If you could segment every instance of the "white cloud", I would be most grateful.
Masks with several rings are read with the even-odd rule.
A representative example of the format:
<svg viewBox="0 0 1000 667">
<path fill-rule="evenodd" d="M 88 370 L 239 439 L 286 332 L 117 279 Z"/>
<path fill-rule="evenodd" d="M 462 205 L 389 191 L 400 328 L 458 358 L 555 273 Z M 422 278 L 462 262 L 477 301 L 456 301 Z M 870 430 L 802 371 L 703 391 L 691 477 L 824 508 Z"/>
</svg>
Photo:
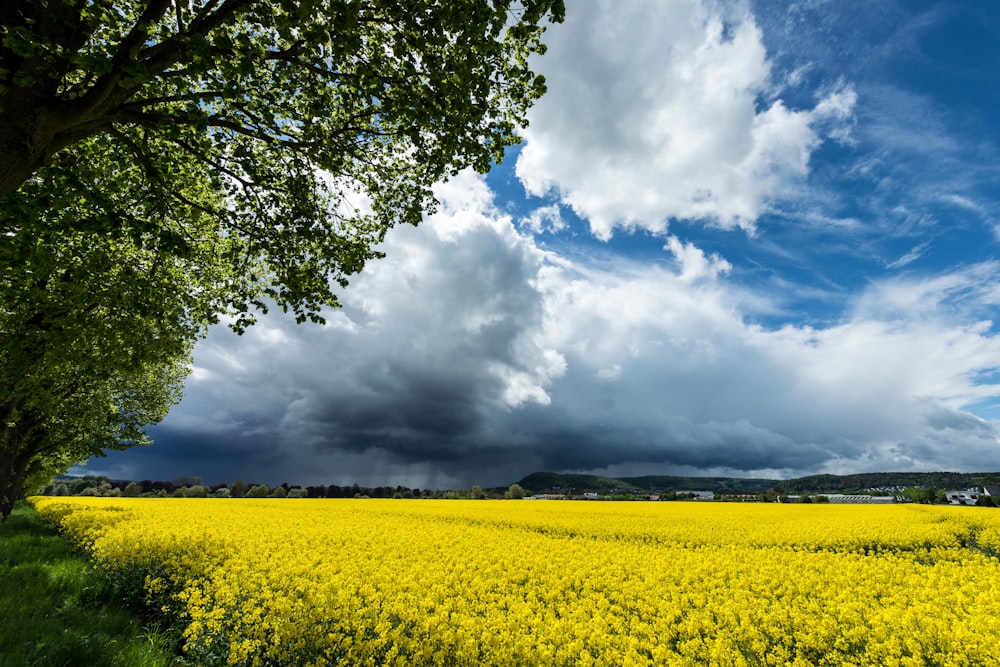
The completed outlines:
<svg viewBox="0 0 1000 667">
<path fill-rule="evenodd" d="M 984 207 L 971 200 L 967 197 L 961 195 L 950 193 L 941 195 L 941 200 L 946 203 L 986 216 L 988 213 Z"/>
<path fill-rule="evenodd" d="M 499 180 L 510 199 L 497 207 L 483 179 L 466 171 L 437 189 L 441 210 L 420 226 L 393 229 L 383 246 L 388 255 L 355 277 L 325 326 L 300 326 L 274 312 L 240 338 L 218 327 L 198 346 L 185 400 L 154 434 L 159 443 L 105 461 L 149 461 L 136 478 L 200 474 L 214 479 L 439 486 L 508 483 L 539 469 L 772 475 L 902 469 L 1000 469 L 999 424 L 980 417 L 1000 415 L 1000 339 L 994 318 L 1000 301 L 1000 263 L 988 261 L 991 239 L 981 227 L 1000 235 L 993 185 L 998 179 L 994 124 L 985 97 L 954 98 L 921 84 L 933 62 L 915 57 L 933 25 L 898 3 L 845 2 L 765 3 L 742 0 L 572 0 L 565 23 L 547 31 L 548 53 L 533 63 L 546 77 L 550 92 L 533 107 L 515 172 L 526 188 L 546 201 L 521 200 L 512 183 Z M 570 232 L 570 210 L 582 217 L 603 240 L 625 229 L 649 230 L 592 252 L 595 244 Z M 724 234 L 696 229 L 681 240 L 674 219 L 689 219 L 757 234 Z M 370 203 L 346 182 L 340 212 L 368 212 Z M 661 246 L 669 255 L 647 262 L 615 255 L 641 247 L 638 257 Z M 968 264 L 920 274 L 957 256 Z M 688 242 L 702 233 L 713 245 Z"/>
<path fill-rule="evenodd" d="M 895 269 L 902 268 L 920 259 L 926 253 L 930 246 L 930 242 L 923 242 L 913 247 L 906 253 L 897 259 L 885 264 L 887 269 Z"/>
<path fill-rule="evenodd" d="M 867 311 L 839 325 L 823 329 L 791 326 L 772 331 L 743 321 L 731 290 L 714 283 L 694 283 L 656 269 L 606 273 L 584 272 L 549 277 L 550 300 L 559 304 L 550 332 L 552 344 L 566 354 L 568 370 L 549 390 L 554 405 L 570 411 L 580 430 L 610 430 L 616 437 L 593 444 L 606 455 L 590 455 L 596 469 L 640 459 L 697 467 L 846 471 L 864 469 L 948 469 L 999 465 L 998 427 L 964 411 L 975 402 L 1000 395 L 997 384 L 979 384 L 981 373 L 1000 366 L 1000 339 L 977 321 L 957 323 L 945 303 L 912 319 L 883 319 Z M 589 377 L 614 378 L 613 390 Z M 884 285 L 872 285 L 871 292 L 884 291 Z M 938 281 L 962 280 L 943 276 Z"/>
<path fill-rule="evenodd" d="M 788 109 L 781 100 L 765 101 L 772 88 L 770 66 L 760 32 L 745 7 L 689 0 L 615 3 L 591 1 L 573 4 L 565 25 L 548 31 L 549 50 L 536 64 L 547 77 L 550 92 L 531 110 L 529 127 L 524 130 L 526 143 L 517 161 L 517 173 L 529 194 L 555 194 L 590 224 L 594 234 L 606 240 L 617 227 L 665 231 L 670 218 L 700 219 L 749 230 L 774 199 L 789 194 L 808 172 L 810 154 L 827 135 L 847 139 L 847 124 L 857 96 L 843 83 L 825 94 L 812 109 Z"/>
<path fill-rule="evenodd" d="M 250 478 L 271 483 L 401 483 L 418 486 L 509 483 L 536 469 L 640 470 L 727 470 L 745 474 L 1000 467 L 997 425 L 967 413 L 968 405 L 1000 395 L 1000 386 L 981 382 L 1000 360 L 1000 338 L 978 316 L 994 302 L 997 265 L 985 263 L 933 278 L 875 282 L 865 290 L 843 322 L 825 329 L 791 325 L 772 330 L 746 320 L 747 291 L 729 282 L 727 261 L 670 236 L 666 245 L 678 261 L 674 268 L 619 259 L 596 262 L 544 252 L 493 205 L 491 193 L 479 177 L 465 174 L 440 190 L 441 211 L 421 226 L 393 229 L 386 242 L 387 259 L 368 266 L 343 295 L 344 310 L 329 314 L 327 326 L 295 326 L 289 317 L 270 315 L 240 338 L 218 328 L 196 350 L 198 378 L 158 432 L 156 470 L 138 477 L 164 476 L 172 455 L 187 466 L 171 474 Z M 757 293 L 749 299 L 765 306 L 769 295 Z"/>
<path fill-rule="evenodd" d="M 929 318 L 942 318 L 946 315 L 957 321 L 972 322 L 994 316 L 995 306 L 1000 305 L 1000 296 L 996 286 L 1000 276 L 1000 261 L 986 261 L 966 267 L 961 267 L 939 275 L 927 277 L 903 276 L 881 280 L 855 298 L 854 316 L 860 318 L 900 319 L 911 321 Z"/>
<path fill-rule="evenodd" d="M 704 252 L 692 244 L 682 242 L 672 235 L 668 240 L 666 248 L 671 251 L 680 264 L 681 270 L 679 277 L 681 281 L 688 282 L 705 278 L 713 279 L 721 274 L 729 272 L 732 268 L 730 263 L 716 254 L 707 257 Z"/>
<path fill-rule="evenodd" d="M 565 229 L 569 226 L 563 219 L 558 205 L 550 205 L 534 209 L 529 215 L 520 221 L 520 226 L 536 234 L 547 233 L 555 233 Z"/>
</svg>

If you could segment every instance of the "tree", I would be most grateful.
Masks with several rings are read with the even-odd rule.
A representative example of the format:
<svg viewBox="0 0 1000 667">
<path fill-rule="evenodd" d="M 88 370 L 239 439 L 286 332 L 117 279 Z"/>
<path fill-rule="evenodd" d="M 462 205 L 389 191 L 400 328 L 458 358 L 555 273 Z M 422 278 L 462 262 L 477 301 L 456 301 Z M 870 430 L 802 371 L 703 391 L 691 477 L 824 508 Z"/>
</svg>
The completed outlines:
<svg viewBox="0 0 1000 667">
<path fill-rule="evenodd" d="M 509 486 L 507 491 L 505 495 L 507 499 L 523 499 L 525 495 L 525 490 L 518 484 L 514 483 Z"/>
<path fill-rule="evenodd" d="M 7 403 L 16 405 L 8 414 L 12 420 L 0 427 L 0 519 L 5 519 L 24 490 L 40 489 L 55 475 L 63 472 L 71 466 L 110 449 L 122 449 L 148 443 L 143 426 L 160 420 L 180 395 L 182 378 L 187 374 L 186 360 L 178 360 L 178 364 L 149 369 L 139 369 L 134 373 L 116 372 L 109 377 L 89 376 L 69 376 L 57 382 L 53 380 L 47 388 L 51 393 L 28 398 L 22 401 L 8 399 Z"/>
<path fill-rule="evenodd" d="M 90 476 L 83 477 L 74 479 L 70 482 L 69 487 L 70 495 L 80 495 L 85 488 L 96 488 L 100 482 L 97 478 Z"/>
<path fill-rule="evenodd" d="M 101 220 L 99 212 L 84 201 L 65 209 L 46 208 L 40 200 L 33 209 L 23 200 L 22 214 L 44 228 L 7 227 L 0 248 L 0 516 L 4 519 L 23 491 L 43 487 L 52 476 L 107 449 L 121 449 L 148 442 L 142 426 L 159 421 L 179 399 L 194 340 L 204 330 L 216 295 L 209 286 L 193 298 L 188 291 L 190 263 L 159 256 L 124 234 L 99 236 L 78 230 L 60 230 L 57 225 L 67 216 L 86 221 Z M 215 271 L 211 256 L 206 256 L 201 272 Z M 193 261 L 203 261 L 198 248 L 191 256 Z M 0 207 L 0 217 L 12 209 Z M 72 187 L 63 196 L 72 196 Z"/>
<path fill-rule="evenodd" d="M 430 186 L 468 166 L 484 172 L 518 139 L 515 133 L 531 103 L 544 92 L 544 81 L 527 67 L 528 55 L 542 51 L 543 19 L 562 20 L 563 0 L 416 0 L 361 3 L 344 0 L 106 0 L 5 0 L 0 11 L 3 28 L 0 52 L 0 193 L 4 200 L 4 227 L 38 227 L 19 213 L 23 200 L 42 198 L 59 207 L 72 203 L 59 194 L 66 184 L 83 182 L 90 197 L 105 203 L 116 230 L 130 230 L 165 254 L 184 254 L 194 234 L 188 223 L 195 213 L 207 215 L 230 244 L 227 258 L 240 278 L 226 297 L 239 314 L 237 328 L 252 322 L 249 306 L 265 309 L 269 300 L 294 311 L 299 320 L 318 319 L 321 306 L 338 303 L 332 289 L 378 254 L 372 247 L 394 223 L 416 223 L 434 203 Z M 110 182 L 101 175 L 127 168 L 129 179 Z M 132 196 L 113 196 L 124 185 Z"/>
<path fill-rule="evenodd" d="M 245 497 L 248 498 L 265 498 L 269 495 L 270 491 L 269 487 L 266 485 L 254 485 L 246 492 Z"/>
<path fill-rule="evenodd" d="M 937 494 L 937 489 L 932 487 L 909 487 L 901 491 L 899 495 L 908 501 L 919 503 L 933 503 Z"/>
<path fill-rule="evenodd" d="M 334 290 L 379 254 L 375 246 L 395 223 L 415 223 L 435 204 L 430 186 L 468 166 L 485 172 L 517 138 L 514 132 L 545 85 L 527 66 L 528 55 L 542 52 L 543 19 L 562 20 L 562 0 L 414 0 L 365 4 L 342 0 L 4 0 L 0 10 L 0 270 L 0 519 L 27 486 L 94 454 L 147 442 L 140 426 L 158 421 L 179 398 L 190 349 L 210 324 L 227 315 L 237 333 L 254 321 L 254 312 L 275 304 L 302 320 L 322 321 L 321 309 L 339 305 Z"/>
</svg>

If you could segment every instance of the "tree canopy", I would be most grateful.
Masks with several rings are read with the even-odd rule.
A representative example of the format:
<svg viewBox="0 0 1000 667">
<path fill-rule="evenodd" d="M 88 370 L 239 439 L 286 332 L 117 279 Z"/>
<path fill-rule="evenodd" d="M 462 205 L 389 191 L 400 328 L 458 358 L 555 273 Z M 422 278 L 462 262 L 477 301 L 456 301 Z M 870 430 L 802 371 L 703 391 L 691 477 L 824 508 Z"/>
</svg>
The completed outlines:
<svg viewBox="0 0 1000 667">
<path fill-rule="evenodd" d="M 191 346 L 210 324 L 225 316 L 239 333 L 272 304 L 294 313 L 298 321 L 321 321 L 321 310 L 338 305 L 336 290 L 379 253 L 376 246 L 395 223 L 417 223 L 434 205 L 431 186 L 468 167 L 484 172 L 515 142 L 531 103 L 544 92 L 544 81 L 529 68 L 529 56 L 542 52 L 543 22 L 563 19 L 563 0 L 4 0 L 0 10 L 0 254 L 0 511 L 35 471 L 56 471 L 105 448 L 141 442 L 139 424 L 157 421 L 178 398 Z"/>
<path fill-rule="evenodd" d="M 147 442 L 142 426 L 161 420 L 180 396 L 193 343 L 203 326 L 188 303 L 186 267 L 177 262 L 159 261 L 155 255 L 119 240 L 69 231 L 35 237 L 16 233 L 5 240 L 12 246 L 31 246 L 19 249 L 27 259 L 20 270 L 0 264 L 0 415 L 0 518 L 6 517 L 22 490 L 42 487 L 55 474 L 106 449 L 119 449 Z"/>
<path fill-rule="evenodd" d="M 468 166 L 484 172 L 514 143 L 528 107 L 544 90 L 544 81 L 530 70 L 527 57 L 542 50 L 543 19 L 562 19 L 562 0 L 407 0 L 363 2 L 335 0 L 6 0 L 0 7 L 0 155 L 0 197 L 4 197 L 3 227 L 32 224 L 16 211 L 26 182 L 51 195 L 64 179 L 87 180 L 88 195 L 106 207 L 107 217 L 138 232 L 158 231 L 158 251 L 184 253 L 191 233 L 185 222 L 195 210 L 213 217 L 217 233 L 233 240 L 232 258 L 245 282 L 228 294 L 239 327 L 253 321 L 251 310 L 275 302 L 303 319 L 317 319 L 322 305 L 337 305 L 333 290 L 378 253 L 372 247 L 394 223 L 416 223 L 434 203 L 429 186 Z M 129 182 L 140 202 L 108 196 L 122 183 L 99 179 L 109 164 L 132 164 Z M 177 186 L 194 179 L 204 186 L 197 193 Z"/>
</svg>

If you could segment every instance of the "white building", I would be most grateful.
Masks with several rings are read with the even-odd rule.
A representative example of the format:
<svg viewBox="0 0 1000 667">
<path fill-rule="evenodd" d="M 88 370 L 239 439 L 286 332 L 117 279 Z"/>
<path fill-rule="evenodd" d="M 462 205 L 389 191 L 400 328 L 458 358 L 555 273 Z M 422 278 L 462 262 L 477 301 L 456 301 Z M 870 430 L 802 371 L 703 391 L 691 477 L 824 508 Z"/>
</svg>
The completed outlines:
<svg viewBox="0 0 1000 667">
<path fill-rule="evenodd" d="M 826 496 L 831 504 L 892 504 L 896 502 L 895 496 L 879 496 L 855 494 L 820 494 Z"/>
<path fill-rule="evenodd" d="M 946 497 L 949 503 L 955 505 L 975 505 L 978 500 L 983 494 L 977 489 L 967 489 L 963 490 L 946 491 Z"/>
</svg>

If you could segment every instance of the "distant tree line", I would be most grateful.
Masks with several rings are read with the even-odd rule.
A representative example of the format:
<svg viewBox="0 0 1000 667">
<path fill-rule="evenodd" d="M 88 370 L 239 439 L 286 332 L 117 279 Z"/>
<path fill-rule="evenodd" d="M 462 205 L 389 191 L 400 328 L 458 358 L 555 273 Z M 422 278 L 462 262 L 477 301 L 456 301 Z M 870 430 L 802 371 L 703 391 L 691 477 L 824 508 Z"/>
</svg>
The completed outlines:
<svg viewBox="0 0 1000 667">
<path fill-rule="evenodd" d="M 518 483 L 523 487 L 541 493 L 562 494 L 573 497 L 589 493 L 624 499 L 641 499 L 650 495 L 658 495 L 660 500 L 685 499 L 685 494 L 698 491 L 715 492 L 716 499 L 737 500 L 748 500 L 755 496 L 764 501 L 777 501 L 780 496 L 822 495 L 831 493 L 898 496 L 916 489 L 923 493 L 929 489 L 934 491 L 977 487 L 987 485 L 1000 485 L 1000 472 L 961 473 L 951 472 L 889 472 L 842 475 L 823 474 L 785 480 L 745 478 L 654 476 L 613 478 L 593 475 L 546 472 L 535 472 L 521 479 Z M 913 502 L 932 502 L 931 498 L 915 498 Z"/>
<path fill-rule="evenodd" d="M 927 472 L 887 472 L 883 473 L 863 473 L 848 475 L 816 475 L 782 481 L 772 489 L 780 494 L 817 493 L 865 493 L 873 495 L 896 495 L 909 489 L 959 489 L 987 485 L 1000 484 L 1000 472 L 983 473 Z"/>
<path fill-rule="evenodd" d="M 102 476 L 86 476 L 75 478 L 60 477 L 53 480 L 40 495 L 61 496 L 236 498 L 378 498 L 409 499 L 429 498 L 438 499 L 520 499 L 531 496 L 532 492 L 515 482 L 505 489 L 476 486 L 449 490 L 412 488 L 400 485 L 395 486 L 325 485 L 295 486 L 284 483 L 274 486 L 238 480 L 234 483 L 204 484 L 201 477 L 182 477 L 169 481 L 131 481 L 115 480 Z M 610 501 L 705 501 L 705 497 L 689 491 L 669 491 L 653 494 L 636 490 L 614 490 L 604 493 L 577 493 L 559 487 L 545 491 L 556 497 Z M 830 503 L 829 496 L 814 491 L 797 494 L 770 491 L 765 493 L 729 493 L 716 491 L 710 500 L 725 502 Z M 902 502 L 933 504 L 947 504 L 946 491 L 935 487 L 916 486 L 893 490 L 849 489 L 841 491 L 849 495 L 892 495 Z M 992 507 L 997 506 L 995 497 L 982 495 L 975 505 Z"/>
<path fill-rule="evenodd" d="M 402 499 L 425 498 L 452 499 L 519 499 L 524 497 L 525 491 L 515 483 L 505 491 L 498 489 L 484 489 L 479 486 L 449 490 L 412 488 L 400 485 L 367 487 L 356 484 L 342 486 L 338 485 L 292 486 L 285 482 L 271 488 L 267 485 L 239 480 L 231 484 L 225 483 L 205 485 L 201 477 L 183 477 L 170 481 L 141 480 L 137 481 L 113 480 L 104 476 L 86 476 L 74 478 L 56 478 L 42 491 L 40 495 L 59 496 L 151 497 L 314 498 L 389 498 Z"/>
</svg>

